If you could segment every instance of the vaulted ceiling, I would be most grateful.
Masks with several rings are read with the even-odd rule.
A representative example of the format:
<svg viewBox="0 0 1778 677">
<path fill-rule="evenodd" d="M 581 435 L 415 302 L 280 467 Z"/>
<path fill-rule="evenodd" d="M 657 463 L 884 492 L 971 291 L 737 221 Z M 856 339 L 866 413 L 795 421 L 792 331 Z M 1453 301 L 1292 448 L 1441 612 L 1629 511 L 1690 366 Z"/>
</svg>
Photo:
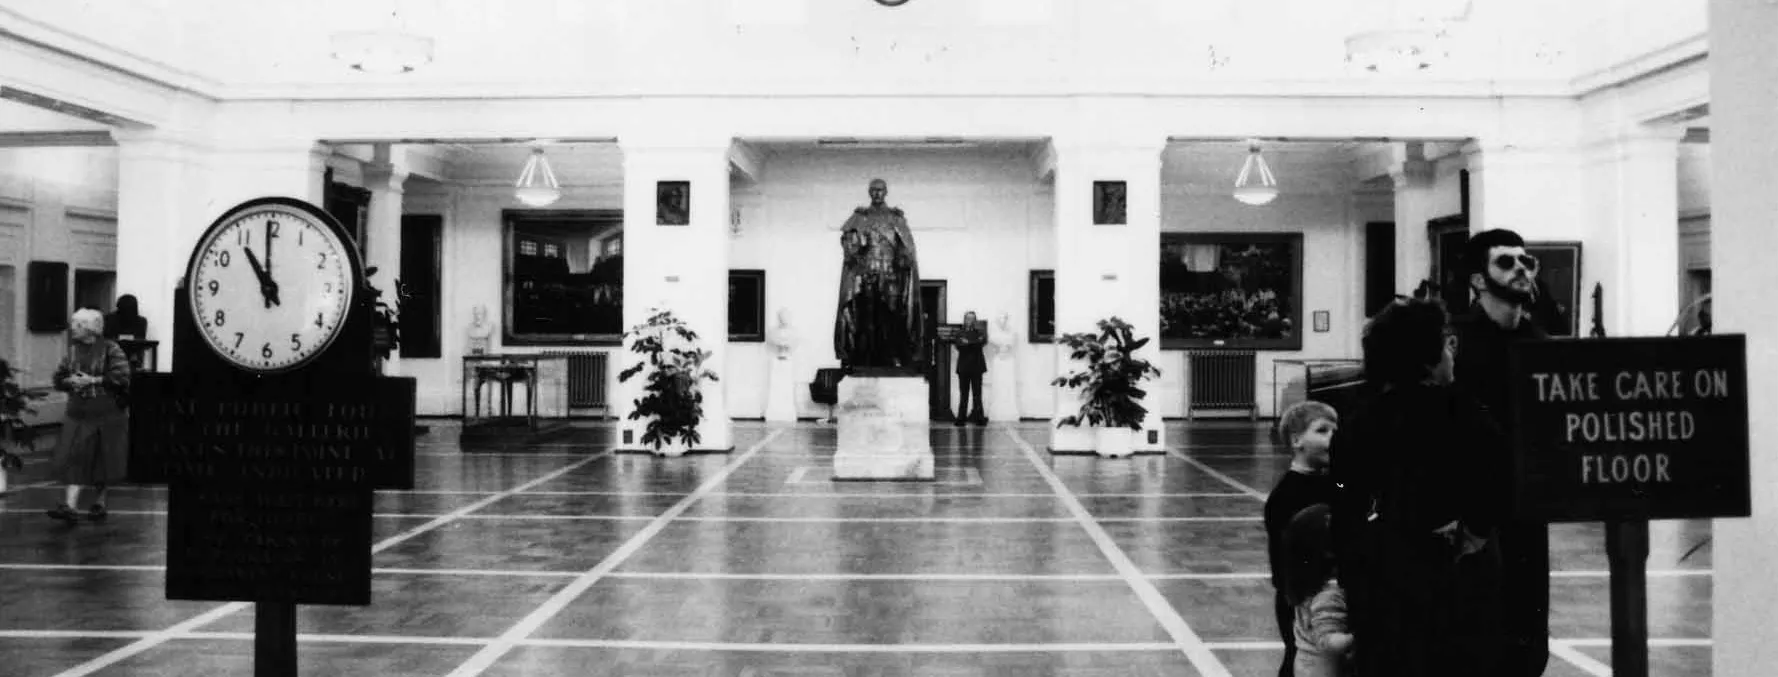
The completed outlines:
<svg viewBox="0 0 1778 677">
<path fill-rule="evenodd" d="M 0 0 L 0 31 L 215 98 L 323 98 L 340 97 L 872 92 L 915 89 L 990 92 L 1012 89 L 1149 93 L 1224 81 L 1376 82 L 1379 76 L 1355 71 L 1344 63 L 1343 38 L 1356 31 L 1388 26 L 1408 8 L 1439 7 L 1464 17 L 1450 33 L 1451 61 L 1405 78 L 1410 82 L 1570 87 L 1640 58 L 1676 49 L 1702 49 L 1705 0 L 1649 0 L 1630 3 L 1517 0 L 915 0 L 891 9 L 870 0 L 136 0 Z M 435 60 L 415 73 L 384 77 L 352 71 L 329 58 L 329 37 L 333 32 L 393 27 L 435 39 Z"/>
</svg>

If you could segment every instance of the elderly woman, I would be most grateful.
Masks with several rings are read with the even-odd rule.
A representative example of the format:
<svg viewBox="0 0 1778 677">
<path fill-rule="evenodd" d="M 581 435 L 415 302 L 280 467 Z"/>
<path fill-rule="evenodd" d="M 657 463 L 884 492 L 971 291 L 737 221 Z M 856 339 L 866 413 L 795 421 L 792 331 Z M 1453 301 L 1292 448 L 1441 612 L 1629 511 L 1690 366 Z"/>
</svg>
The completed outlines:
<svg viewBox="0 0 1778 677">
<path fill-rule="evenodd" d="M 127 402 L 131 371 L 126 355 L 117 343 L 103 337 L 104 317 L 95 309 L 81 309 L 72 316 L 70 349 L 54 375 L 54 388 L 68 393 L 68 403 L 53 462 L 53 475 L 66 483 L 65 500 L 57 507 L 48 511 L 49 517 L 70 522 L 77 521 L 78 516 L 74 509 L 83 485 L 97 489 L 87 513 L 94 521 L 106 517 L 105 498 L 107 485 L 125 480 L 127 472 L 128 425 Z"/>
</svg>

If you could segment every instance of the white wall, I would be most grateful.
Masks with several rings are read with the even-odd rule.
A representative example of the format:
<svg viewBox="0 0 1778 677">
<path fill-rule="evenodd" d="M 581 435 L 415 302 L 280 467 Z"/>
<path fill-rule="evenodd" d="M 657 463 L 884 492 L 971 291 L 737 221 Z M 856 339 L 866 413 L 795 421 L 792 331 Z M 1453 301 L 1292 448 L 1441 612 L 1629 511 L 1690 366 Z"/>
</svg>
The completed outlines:
<svg viewBox="0 0 1778 677">
<path fill-rule="evenodd" d="M 66 262 L 70 265 L 68 283 L 70 310 L 74 302 L 74 274 L 77 269 L 115 271 L 116 256 L 118 161 L 115 148 L 0 148 L 0 266 L 11 266 L 10 274 L 0 279 L 9 289 L 0 289 L 0 351 L 22 371 L 21 382 L 29 387 L 46 386 L 65 349 L 65 332 L 31 332 L 27 330 L 27 265 L 33 260 Z M 144 293 L 140 290 L 118 289 L 118 293 Z M 101 310 L 110 312 L 109 300 Z"/>
<path fill-rule="evenodd" d="M 1022 153 L 965 149 L 917 151 L 825 151 L 810 149 L 775 152 L 766 162 L 761 181 L 737 188 L 732 203 L 741 210 L 740 233 L 733 239 L 729 265 L 734 269 L 766 269 L 767 322 L 774 325 L 777 310 L 789 307 L 803 342 L 794 355 L 799 416 L 826 416 L 826 407 L 811 403 L 806 386 L 818 368 L 837 365 L 832 352 L 832 330 L 840 268 L 839 229 L 855 207 L 868 204 L 867 184 L 874 177 L 889 183 L 888 203 L 903 209 L 914 232 L 922 279 L 947 281 L 948 322 L 959 322 L 964 312 L 973 309 L 984 320 L 1009 312 L 1017 341 L 1022 416 L 1047 417 L 1053 404 L 1048 382 L 1053 376 L 1053 346 L 1026 343 L 1028 270 L 1053 268 L 1053 201 L 1049 188 L 1037 181 L 1031 160 Z M 732 417 L 763 417 L 768 346 L 757 343 L 730 344 L 727 400 Z"/>
</svg>

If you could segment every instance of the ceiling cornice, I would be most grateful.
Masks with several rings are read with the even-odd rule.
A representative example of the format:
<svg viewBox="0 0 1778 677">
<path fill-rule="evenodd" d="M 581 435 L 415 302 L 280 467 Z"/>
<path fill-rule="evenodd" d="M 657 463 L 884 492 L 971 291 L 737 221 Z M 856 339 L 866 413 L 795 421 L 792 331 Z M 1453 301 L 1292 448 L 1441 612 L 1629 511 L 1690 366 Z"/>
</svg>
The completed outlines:
<svg viewBox="0 0 1778 677">
<path fill-rule="evenodd" d="M 1583 98 L 1605 89 L 1624 86 L 1646 78 L 1708 58 L 1708 33 L 1693 36 L 1604 68 L 1574 78 L 1570 84 L 1570 88 L 1576 98 Z"/>
<path fill-rule="evenodd" d="M 223 99 L 224 87 L 220 82 L 161 62 L 150 60 L 44 23 L 8 8 L 0 7 L 0 34 L 9 35 L 21 41 L 103 68 L 138 78 L 156 85 L 186 92 L 210 99 Z"/>
</svg>

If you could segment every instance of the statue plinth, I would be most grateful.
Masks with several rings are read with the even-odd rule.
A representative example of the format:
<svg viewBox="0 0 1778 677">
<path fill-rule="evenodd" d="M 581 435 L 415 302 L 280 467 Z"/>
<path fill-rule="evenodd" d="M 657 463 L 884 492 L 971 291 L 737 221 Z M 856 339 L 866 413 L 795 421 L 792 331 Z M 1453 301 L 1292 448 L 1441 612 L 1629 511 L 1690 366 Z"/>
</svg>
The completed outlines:
<svg viewBox="0 0 1778 677">
<path fill-rule="evenodd" d="M 839 383 L 837 415 L 838 447 L 834 461 L 834 480 L 935 480 L 934 456 L 930 444 L 929 386 L 922 376 L 908 374 L 905 369 L 857 368 Z M 871 372 L 890 371 L 882 376 Z"/>
</svg>

